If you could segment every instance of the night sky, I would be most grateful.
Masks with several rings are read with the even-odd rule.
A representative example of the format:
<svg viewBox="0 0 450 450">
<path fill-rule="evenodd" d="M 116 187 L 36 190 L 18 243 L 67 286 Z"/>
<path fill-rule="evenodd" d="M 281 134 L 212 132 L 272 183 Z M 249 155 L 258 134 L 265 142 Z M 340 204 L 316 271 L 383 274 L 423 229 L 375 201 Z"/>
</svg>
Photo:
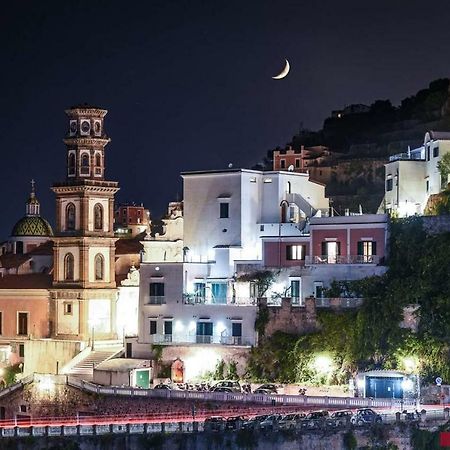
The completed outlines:
<svg viewBox="0 0 450 450">
<path fill-rule="evenodd" d="M 36 179 L 43 215 L 54 224 L 54 197 L 50 189 L 52 182 L 64 180 L 66 153 L 62 139 L 67 129 L 66 107 L 85 102 L 109 109 L 105 129 L 112 140 L 107 149 L 107 178 L 121 183 L 117 201 L 144 202 L 154 216 L 161 215 L 169 201 L 181 198 L 180 171 L 225 168 L 231 162 L 237 167 L 250 167 L 261 159 L 268 149 L 285 145 L 298 130 L 301 122 L 308 128 L 318 129 L 330 111 L 351 103 L 370 103 L 379 98 L 396 102 L 424 87 L 433 79 L 449 76 L 450 6 L 448 1 L 361 1 L 211 1 L 89 1 L 11 1 L 3 5 L 0 20 L 0 104 L 1 198 L 0 241 L 7 238 L 14 223 L 23 215 L 31 177 Z M 282 69 L 285 57 L 291 62 L 291 72 L 285 80 L 275 81 L 270 78 Z"/>
</svg>

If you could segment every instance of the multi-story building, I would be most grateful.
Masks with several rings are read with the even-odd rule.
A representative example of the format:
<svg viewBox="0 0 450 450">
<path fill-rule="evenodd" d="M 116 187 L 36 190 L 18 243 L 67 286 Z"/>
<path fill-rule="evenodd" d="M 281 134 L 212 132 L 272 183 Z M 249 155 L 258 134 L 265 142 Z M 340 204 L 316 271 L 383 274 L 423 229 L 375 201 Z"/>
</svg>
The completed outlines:
<svg viewBox="0 0 450 450">
<path fill-rule="evenodd" d="M 444 155 L 450 151 L 450 133 L 430 131 L 425 134 L 424 143 L 421 147 L 399 154 L 391 156 L 389 161 L 385 166 L 385 196 L 382 207 L 387 212 L 402 217 L 410 216 L 416 214 L 423 215 L 429 198 L 433 194 L 438 194 L 447 187 L 448 180 L 443 180 L 438 167 L 438 163 Z"/>
<path fill-rule="evenodd" d="M 150 221 L 150 214 L 148 209 L 144 208 L 143 204 L 137 205 L 134 203 L 127 203 L 125 204 L 121 204 L 115 213 L 115 222 L 114 226 L 117 237 L 133 237 L 145 231 L 149 225 Z"/>
</svg>

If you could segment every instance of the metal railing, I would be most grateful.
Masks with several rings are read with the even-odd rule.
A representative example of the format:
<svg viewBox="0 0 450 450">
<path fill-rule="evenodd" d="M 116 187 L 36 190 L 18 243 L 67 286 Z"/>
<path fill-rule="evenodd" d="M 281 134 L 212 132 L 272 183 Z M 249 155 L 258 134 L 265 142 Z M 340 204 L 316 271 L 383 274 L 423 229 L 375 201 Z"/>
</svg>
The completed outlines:
<svg viewBox="0 0 450 450">
<path fill-rule="evenodd" d="M 335 255 L 331 256 L 327 255 L 321 255 L 319 256 L 307 256 L 305 259 L 305 263 L 308 265 L 323 264 L 380 264 L 380 257 L 376 255 Z"/>
<path fill-rule="evenodd" d="M 391 162 L 399 160 L 425 160 L 424 156 L 421 151 L 413 151 L 409 152 L 404 152 L 392 155 L 389 157 L 389 161 Z"/>
<path fill-rule="evenodd" d="M 148 304 L 155 305 L 159 305 L 166 304 L 166 301 L 165 296 L 152 296 L 148 295 L 150 296 L 145 296 L 145 303 Z"/>
<path fill-rule="evenodd" d="M 246 298 L 242 297 L 222 298 L 210 298 L 193 294 L 183 294 L 183 303 L 189 305 L 216 305 L 221 306 L 225 305 L 230 306 L 255 306 L 257 303 L 257 299 L 252 297 Z"/>
<path fill-rule="evenodd" d="M 230 336 L 210 335 L 182 334 L 175 333 L 173 334 L 154 334 L 150 336 L 152 344 L 171 344 L 175 345 L 186 344 L 212 344 L 227 345 L 250 346 L 255 344 L 255 336 Z"/>
</svg>

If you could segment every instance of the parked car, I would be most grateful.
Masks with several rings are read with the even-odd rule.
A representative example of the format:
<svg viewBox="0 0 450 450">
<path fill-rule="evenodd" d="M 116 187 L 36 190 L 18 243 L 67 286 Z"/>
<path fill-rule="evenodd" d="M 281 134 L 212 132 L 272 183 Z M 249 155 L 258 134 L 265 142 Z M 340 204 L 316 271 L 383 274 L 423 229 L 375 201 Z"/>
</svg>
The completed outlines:
<svg viewBox="0 0 450 450">
<path fill-rule="evenodd" d="M 260 390 L 261 389 L 265 391 L 267 391 L 271 393 L 276 394 L 278 393 L 278 389 L 276 385 L 271 383 L 265 383 L 267 384 L 263 384 L 256 389 L 255 392 L 256 394 L 256 390 Z"/>
<path fill-rule="evenodd" d="M 318 428 L 322 427 L 325 423 L 329 415 L 328 411 L 320 410 L 316 411 L 313 411 L 307 414 L 306 417 L 303 422 L 302 426 L 306 426 L 308 428 Z"/>
<path fill-rule="evenodd" d="M 382 422 L 382 416 L 369 408 L 364 408 L 362 409 L 358 409 L 355 414 L 351 418 L 351 423 L 355 425 L 359 425 L 360 426 L 365 424 L 380 423 Z"/>
<path fill-rule="evenodd" d="M 212 390 L 216 388 L 223 387 L 229 388 L 233 392 L 241 392 L 241 387 L 238 381 L 226 380 L 221 380 L 214 384 L 214 386 L 210 389 Z"/>
<path fill-rule="evenodd" d="M 228 417 L 226 421 L 225 428 L 225 429 L 230 430 L 236 430 L 240 429 L 245 420 L 246 419 L 242 416 L 237 416 L 233 417 Z"/>
<path fill-rule="evenodd" d="M 293 413 L 289 414 L 283 415 L 281 419 L 279 420 L 278 425 L 280 429 L 296 429 L 298 424 L 299 424 L 300 420 L 304 419 L 306 416 L 305 414 L 297 413 Z"/>
<path fill-rule="evenodd" d="M 223 431 L 225 428 L 225 420 L 223 417 L 219 416 L 213 416 L 206 419 L 205 418 L 204 426 L 204 430 L 207 431 Z"/>
<path fill-rule="evenodd" d="M 274 394 L 275 393 L 271 391 L 266 389 L 260 388 L 256 388 L 253 393 L 255 394 L 259 394 L 268 395 Z"/>
<path fill-rule="evenodd" d="M 259 428 L 262 430 L 275 430 L 278 428 L 278 424 L 279 420 L 283 417 L 279 414 L 272 414 L 274 415 L 270 415 L 264 420 L 260 423 Z"/>
<path fill-rule="evenodd" d="M 244 421 L 241 426 L 241 429 L 254 430 L 259 429 L 260 425 L 261 422 L 265 420 L 268 416 L 269 415 L 258 415 L 260 416 L 253 417 Z"/>
<path fill-rule="evenodd" d="M 215 387 L 211 388 L 210 392 L 218 392 L 227 393 L 231 393 L 235 392 L 232 388 L 221 386 L 217 386 L 219 387 Z"/>
<path fill-rule="evenodd" d="M 160 384 L 155 385 L 153 389 L 160 390 L 172 390 L 172 387 L 170 385 L 162 383 L 158 383 Z"/>
<path fill-rule="evenodd" d="M 326 421 L 327 425 L 333 427 L 345 426 L 349 423 L 351 418 L 353 414 L 353 412 L 349 410 L 341 410 L 339 411 L 334 411 Z"/>
</svg>

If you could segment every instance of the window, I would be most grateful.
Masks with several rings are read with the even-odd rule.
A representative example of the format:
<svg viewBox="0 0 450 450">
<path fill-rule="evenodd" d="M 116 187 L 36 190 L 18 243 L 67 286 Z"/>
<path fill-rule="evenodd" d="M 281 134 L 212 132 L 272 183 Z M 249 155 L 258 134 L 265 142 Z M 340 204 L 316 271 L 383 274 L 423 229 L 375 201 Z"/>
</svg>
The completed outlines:
<svg viewBox="0 0 450 450">
<path fill-rule="evenodd" d="M 373 262 L 373 256 L 376 255 L 376 241 L 359 241 L 357 244 L 358 262 Z"/>
<path fill-rule="evenodd" d="M 94 207 L 94 229 L 97 230 L 103 230 L 103 206 L 99 203 L 97 203 Z"/>
<path fill-rule="evenodd" d="M 428 193 L 430 188 L 430 184 L 429 180 L 426 180 L 426 192 Z"/>
<path fill-rule="evenodd" d="M 69 203 L 66 208 L 66 230 L 71 231 L 71 230 L 75 230 L 75 206 L 73 203 Z"/>
<path fill-rule="evenodd" d="M 95 157 L 95 164 L 97 168 L 98 166 L 98 169 L 101 165 L 101 157 L 100 153 L 97 153 Z"/>
<path fill-rule="evenodd" d="M 426 148 L 427 154 L 427 161 L 430 161 L 430 145 L 428 144 Z"/>
<path fill-rule="evenodd" d="M 282 159 L 280 161 L 280 168 L 283 169 L 286 167 L 286 160 Z"/>
<path fill-rule="evenodd" d="M 19 356 L 20 358 L 24 358 L 24 344 L 19 344 Z"/>
<path fill-rule="evenodd" d="M 20 335 L 28 335 L 28 313 L 26 312 L 19 312 L 18 315 L 18 327 L 17 334 Z"/>
<path fill-rule="evenodd" d="M 199 343 L 212 343 L 213 327 L 213 323 L 211 322 L 197 322 L 196 342 Z"/>
<path fill-rule="evenodd" d="M 433 148 L 433 157 L 438 157 L 439 155 L 439 146 L 437 146 Z"/>
<path fill-rule="evenodd" d="M 229 203 L 220 202 L 220 218 L 228 218 L 229 216 Z"/>
<path fill-rule="evenodd" d="M 315 298 L 323 298 L 324 291 L 322 282 L 314 282 L 314 294 Z"/>
<path fill-rule="evenodd" d="M 150 335 L 154 335 L 157 334 L 157 320 L 150 320 Z"/>
<path fill-rule="evenodd" d="M 172 321 L 170 320 L 165 320 L 164 323 L 164 341 L 167 342 L 172 342 Z"/>
<path fill-rule="evenodd" d="M 104 258 L 102 254 L 97 254 L 95 257 L 95 280 L 103 280 L 104 278 Z"/>
<path fill-rule="evenodd" d="M 256 183 L 257 182 L 256 177 L 252 177 L 251 179 L 250 177 L 250 182 L 252 183 Z"/>
<path fill-rule="evenodd" d="M 70 153 L 68 159 L 68 175 L 71 176 L 75 175 L 75 165 L 76 167 L 75 160 L 75 155 L 74 153 Z"/>
<path fill-rule="evenodd" d="M 305 259 L 306 247 L 305 245 L 287 245 L 286 248 L 286 259 L 289 260 L 303 260 Z"/>
<path fill-rule="evenodd" d="M 291 298 L 295 299 L 299 299 L 300 297 L 300 280 L 291 280 L 290 290 L 291 292 Z"/>
<path fill-rule="evenodd" d="M 195 282 L 194 285 L 195 298 L 196 302 L 203 302 L 206 296 L 206 284 L 202 282 Z"/>
<path fill-rule="evenodd" d="M 227 302 L 227 284 L 225 283 L 211 283 L 211 289 L 212 303 L 219 304 L 226 304 Z"/>
<path fill-rule="evenodd" d="M 242 323 L 240 322 L 232 322 L 232 344 L 235 345 L 242 345 Z"/>
<path fill-rule="evenodd" d="M 338 257 L 339 255 L 340 257 L 340 242 L 332 241 L 325 241 L 323 242 L 322 243 L 322 256 L 324 259 L 323 263 L 324 262 L 333 263 L 337 263 Z"/>
<path fill-rule="evenodd" d="M 73 306 L 72 302 L 64 302 L 64 315 L 72 315 L 73 313 Z"/>
<path fill-rule="evenodd" d="M 262 181 L 265 183 L 272 183 L 272 179 L 270 178 L 266 178 Z"/>
<path fill-rule="evenodd" d="M 393 188 L 393 180 L 392 178 L 388 178 L 386 181 L 386 191 L 391 191 Z"/>
<path fill-rule="evenodd" d="M 291 191 L 291 182 L 289 181 L 288 180 L 286 189 L 287 193 L 289 193 L 290 195 Z"/>
<path fill-rule="evenodd" d="M 3 318 L 1 310 L 0 312 L 0 335 L 4 334 L 3 333 Z"/>
<path fill-rule="evenodd" d="M 68 281 L 73 280 L 74 280 L 74 257 L 72 253 L 68 253 L 65 255 L 64 262 L 64 279 Z"/>
<path fill-rule="evenodd" d="M 89 154 L 85 153 L 83 153 L 81 157 L 81 164 L 80 173 L 85 175 L 89 175 L 90 171 L 90 161 Z"/>
<path fill-rule="evenodd" d="M 296 168 L 300 168 L 300 159 L 295 159 L 295 166 Z"/>
<path fill-rule="evenodd" d="M 23 254 L 24 252 L 24 246 L 22 241 L 16 241 L 16 254 Z"/>
<path fill-rule="evenodd" d="M 151 282 L 149 286 L 149 304 L 163 304 L 165 303 L 165 299 L 164 295 L 165 295 L 164 283 L 160 282 Z"/>
</svg>

